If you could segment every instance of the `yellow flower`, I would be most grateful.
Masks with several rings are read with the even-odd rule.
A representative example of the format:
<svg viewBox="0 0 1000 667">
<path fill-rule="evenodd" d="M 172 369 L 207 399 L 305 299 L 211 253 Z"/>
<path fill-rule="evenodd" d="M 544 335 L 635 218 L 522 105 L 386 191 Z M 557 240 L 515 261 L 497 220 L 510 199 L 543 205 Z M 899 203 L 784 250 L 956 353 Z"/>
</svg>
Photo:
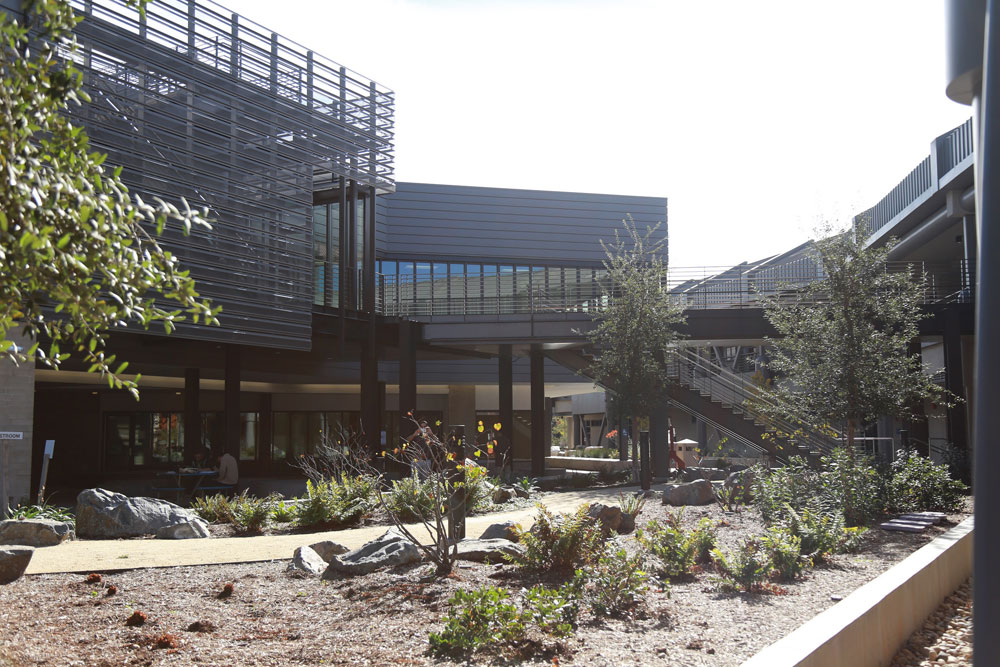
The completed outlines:
<svg viewBox="0 0 1000 667">
<path fill-rule="evenodd" d="M 477 428 L 478 432 L 482 433 L 485 430 L 483 425 L 482 422 L 479 422 L 479 424 Z"/>
<path fill-rule="evenodd" d="M 493 429 L 496 431 L 500 431 L 502 428 L 502 424 L 499 422 L 495 422 L 493 425 Z"/>
</svg>

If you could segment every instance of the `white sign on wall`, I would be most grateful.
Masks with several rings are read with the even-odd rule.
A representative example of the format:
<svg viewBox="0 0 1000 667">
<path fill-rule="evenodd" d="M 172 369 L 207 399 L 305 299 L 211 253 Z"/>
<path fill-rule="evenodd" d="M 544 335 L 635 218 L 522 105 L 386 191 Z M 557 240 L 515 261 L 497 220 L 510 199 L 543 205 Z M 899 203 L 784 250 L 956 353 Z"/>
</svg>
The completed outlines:
<svg viewBox="0 0 1000 667">
<path fill-rule="evenodd" d="M 0 431 L 0 440 L 23 440 L 23 432 L 5 431 Z"/>
</svg>

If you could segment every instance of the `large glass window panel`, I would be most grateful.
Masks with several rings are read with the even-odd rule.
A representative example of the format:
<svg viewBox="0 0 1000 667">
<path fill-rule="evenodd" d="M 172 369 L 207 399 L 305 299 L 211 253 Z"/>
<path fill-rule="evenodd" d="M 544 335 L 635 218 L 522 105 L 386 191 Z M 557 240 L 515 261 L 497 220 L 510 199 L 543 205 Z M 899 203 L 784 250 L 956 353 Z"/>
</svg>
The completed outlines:
<svg viewBox="0 0 1000 667">
<path fill-rule="evenodd" d="M 514 312 L 514 266 L 499 266 L 498 283 L 499 313 L 509 313 Z"/>
<path fill-rule="evenodd" d="M 271 454 L 272 460 L 277 461 L 285 460 L 290 449 L 289 443 L 290 437 L 290 421 L 288 412 L 274 412 L 272 415 L 272 439 Z"/>
<path fill-rule="evenodd" d="M 314 288 L 313 303 L 317 305 L 323 305 L 325 301 L 326 283 L 327 274 L 326 269 L 327 251 L 328 218 L 326 205 L 318 205 L 313 207 L 313 284 Z"/>
<path fill-rule="evenodd" d="M 259 421 L 259 413 L 255 412 L 245 412 L 240 415 L 241 424 L 240 435 L 240 449 L 239 460 L 257 460 Z"/>
<path fill-rule="evenodd" d="M 105 462 L 108 470 L 122 470 L 128 468 L 131 457 L 132 420 L 130 415 L 105 415 Z"/>
<path fill-rule="evenodd" d="M 149 453 L 151 448 L 150 417 L 150 413 L 137 413 L 134 425 L 132 455 L 132 466 L 137 467 L 147 465 L 149 461 Z"/>
<path fill-rule="evenodd" d="M 328 255 L 327 282 L 329 290 L 327 304 L 331 306 L 337 306 L 339 302 L 340 278 L 340 203 L 336 202 L 328 205 Z"/>
<path fill-rule="evenodd" d="M 307 453 L 306 449 L 308 440 L 308 426 L 306 413 L 302 412 L 293 412 L 289 414 L 290 427 L 289 450 L 290 458 L 297 458 L 301 455 Z"/>
<path fill-rule="evenodd" d="M 422 262 L 417 262 L 415 266 L 415 298 L 417 314 L 426 314 L 429 310 L 429 306 L 431 294 L 431 267 L 430 263 Z"/>
<path fill-rule="evenodd" d="M 471 314 L 478 314 L 482 313 L 483 284 L 482 273 L 482 265 L 476 264 L 466 264 L 466 271 L 467 278 L 466 289 L 466 295 L 467 311 Z"/>
</svg>

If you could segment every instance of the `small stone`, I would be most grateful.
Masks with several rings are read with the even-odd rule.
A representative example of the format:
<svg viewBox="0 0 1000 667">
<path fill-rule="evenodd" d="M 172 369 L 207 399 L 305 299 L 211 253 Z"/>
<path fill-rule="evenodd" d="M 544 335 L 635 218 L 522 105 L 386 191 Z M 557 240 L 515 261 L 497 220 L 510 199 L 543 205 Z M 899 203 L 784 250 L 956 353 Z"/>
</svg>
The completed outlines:
<svg viewBox="0 0 1000 667">
<path fill-rule="evenodd" d="M 8 546 L 0 546 L 0 584 L 5 584 L 10 583 L 20 578 L 24 573 L 34 553 L 34 547 L 18 545 L 12 545 Z"/>
<path fill-rule="evenodd" d="M 841 595 L 835 594 L 830 596 L 830 599 L 835 602 L 838 602 L 843 600 L 843 596 Z"/>
</svg>

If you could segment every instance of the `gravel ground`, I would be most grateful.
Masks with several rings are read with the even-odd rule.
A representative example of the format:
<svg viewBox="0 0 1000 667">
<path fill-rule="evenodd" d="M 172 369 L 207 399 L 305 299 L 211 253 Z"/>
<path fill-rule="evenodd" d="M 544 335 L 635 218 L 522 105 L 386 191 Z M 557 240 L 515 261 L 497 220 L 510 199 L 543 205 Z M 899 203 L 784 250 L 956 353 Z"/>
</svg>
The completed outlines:
<svg viewBox="0 0 1000 667">
<path fill-rule="evenodd" d="M 100 583 L 89 583 L 79 574 L 34 575 L 0 588 L 0 661 L 18 665 L 127 665 L 194 664 L 224 665 L 381 664 L 434 664 L 426 652 L 428 631 L 440 629 L 448 599 L 456 589 L 492 584 L 517 592 L 538 582 L 509 566 L 462 564 L 450 577 L 430 582 L 421 581 L 429 566 L 410 566 L 341 581 L 294 578 L 284 572 L 287 560 L 262 563 L 145 569 L 105 574 Z M 652 590 L 638 620 L 597 620 L 583 614 L 575 636 L 561 642 L 544 638 L 540 655 L 524 664 L 552 664 L 555 655 L 561 664 L 606 665 L 641 664 L 688 665 L 736 665 L 834 603 L 830 596 L 845 596 L 965 517 L 962 513 L 920 535 L 872 531 L 863 553 L 838 556 L 773 594 L 738 594 L 717 592 L 710 571 L 670 586 L 670 593 Z M 686 509 L 683 522 L 691 526 L 704 516 L 728 523 L 718 530 L 724 549 L 739 538 L 764 530 L 753 512 L 725 516 L 717 506 Z M 668 508 L 649 502 L 639 519 L 640 525 L 651 518 L 663 519 Z M 125 621 L 137 610 L 148 616 L 144 625 L 132 628 Z M 617 538 L 629 551 L 637 548 L 634 538 Z M 489 656 L 478 656 L 474 664 L 497 661 Z M 223 594 L 226 583 L 233 584 L 231 595 Z"/>
<path fill-rule="evenodd" d="M 891 667 L 913 667 L 945 664 L 958 665 L 972 665 L 972 606 L 971 581 L 967 581 L 943 602 L 925 623 L 921 630 L 914 633 L 892 661 Z"/>
</svg>

